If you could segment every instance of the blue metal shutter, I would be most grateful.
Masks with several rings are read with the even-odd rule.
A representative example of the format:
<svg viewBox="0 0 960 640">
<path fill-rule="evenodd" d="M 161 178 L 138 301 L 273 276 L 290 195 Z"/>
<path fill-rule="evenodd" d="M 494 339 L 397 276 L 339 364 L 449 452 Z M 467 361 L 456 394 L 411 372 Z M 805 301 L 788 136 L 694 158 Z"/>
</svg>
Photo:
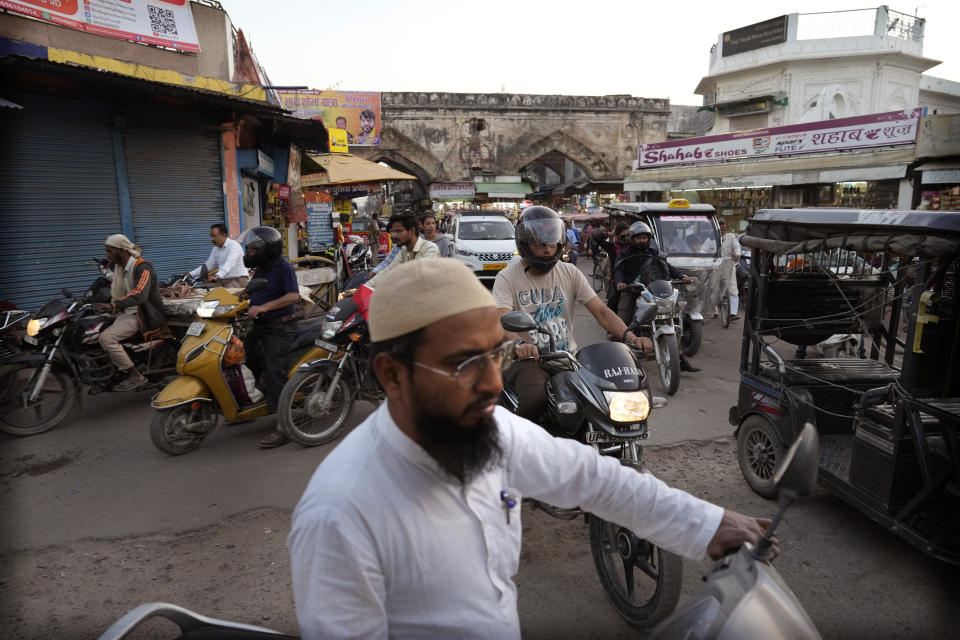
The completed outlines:
<svg viewBox="0 0 960 640">
<path fill-rule="evenodd" d="M 152 263 L 160 280 L 196 268 L 207 259 L 213 246 L 209 239 L 210 225 L 225 222 L 219 136 L 215 132 L 200 130 L 198 122 L 193 129 L 167 128 L 154 124 L 132 122 L 125 127 L 124 142 L 127 174 L 130 192 L 135 241 L 143 250 L 143 258 Z"/>
<path fill-rule="evenodd" d="M 86 100 L 73 100 L 26 94 L 5 93 L 3 97 L 24 107 L 20 110 L 0 108 L 0 173 L 4 182 L 0 194 L 0 299 L 7 299 L 22 308 L 34 311 L 65 287 L 81 295 L 99 274 L 90 258 L 105 258 L 104 242 L 108 235 L 121 232 L 120 212 L 112 141 L 111 106 Z"/>
</svg>

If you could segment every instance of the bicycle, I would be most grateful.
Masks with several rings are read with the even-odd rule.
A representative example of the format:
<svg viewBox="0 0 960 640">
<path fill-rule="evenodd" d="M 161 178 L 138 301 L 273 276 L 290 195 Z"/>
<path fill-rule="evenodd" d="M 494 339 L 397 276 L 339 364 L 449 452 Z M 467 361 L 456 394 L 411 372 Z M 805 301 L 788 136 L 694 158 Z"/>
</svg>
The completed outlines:
<svg viewBox="0 0 960 640">
<path fill-rule="evenodd" d="M 607 271 L 606 267 L 607 255 L 605 251 L 599 250 L 592 256 L 593 266 L 591 277 L 592 279 L 593 289 L 598 293 L 604 290 L 608 281 Z"/>
</svg>

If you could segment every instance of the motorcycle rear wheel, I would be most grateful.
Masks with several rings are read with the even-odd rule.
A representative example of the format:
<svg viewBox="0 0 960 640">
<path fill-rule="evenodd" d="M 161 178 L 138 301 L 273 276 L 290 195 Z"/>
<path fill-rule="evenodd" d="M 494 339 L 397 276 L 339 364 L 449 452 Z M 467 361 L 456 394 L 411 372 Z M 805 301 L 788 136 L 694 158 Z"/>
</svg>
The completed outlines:
<svg viewBox="0 0 960 640">
<path fill-rule="evenodd" d="M 703 320 L 697 320 L 686 317 L 684 323 L 684 329 L 680 346 L 681 352 L 687 356 L 693 356 L 698 352 L 702 344 Z"/>
<path fill-rule="evenodd" d="M 354 395 L 344 376 L 340 378 L 325 411 L 321 410 L 320 405 L 325 394 L 329 392 L 332 377 L 325 372 L 297 372 L 286 383 L 281 393 L 278 404 L 278 417 L 281 430 L 292 440 L 302 446 L 315 446 L 327 443 L 339 437 L 345 428 L 354 403 Z"/>
<path fill-rule="evenodd" d="M 51 370 L 45 381 L 40 396 L 35 402 L 22 406 L 21 402 L 31 391 L 37 376 L 42 371 L 43 363 L 21 363 L 0 367 L 0 387 L 3 391 L 0 395 L 0 431 L 15 436 L 29 436 L 45 432 L 60 424 L 68 414 L 73 404 L 76 392 L 73 379 L 67 372 L 55 368 Z"/>
<path fill-rule="evenodd" d="M 729 296 L 725 294 L 721 298 L 719 306 L 719 316 L 723 328 L 728 328 L 730 324 L 730 303 Z"/>
<path fill-rule="evenodd" d="M 217 419 L 213 406 L 210 402 L 197 402 L 189 404 L 184 404 L 168 409 L 162 409 L 156 410 L 150 424 L 150 435 L 152 443 L 161 451 L 172 456 L 185 454 L 198 447 L 212 430 L 211 428 L 202 433 L 188 430 L 188 426 Z"/>
<path fill-rule="evenodd" d="M 678 556 L 637 537 L 627 529 L 590 514 L 589 533 L 591 550 L 601 584 L 617 613 L 630 624 L 642 628 L 652 627 L 675 611 L 680 597 L 682 581 L 682 561 Z"/>
<path fill-rule="evenodd" d="M 659 355 L 658 364 L 660 379 L 665 392 L 669 395 L 674 395 L 678 390 L 680 378 L 680 365 L 678 343 L 676 334 L 663 334 L 658 339 Z"/>
</svg>

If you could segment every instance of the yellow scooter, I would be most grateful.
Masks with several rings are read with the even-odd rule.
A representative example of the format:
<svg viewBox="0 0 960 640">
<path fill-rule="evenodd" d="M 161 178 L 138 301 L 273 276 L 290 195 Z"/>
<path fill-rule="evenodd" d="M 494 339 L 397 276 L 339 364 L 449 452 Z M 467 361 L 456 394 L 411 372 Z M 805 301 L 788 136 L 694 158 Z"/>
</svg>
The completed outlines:
<svg viewBox="0 0 960 640">
<path fill-rule="evenodd" d="M 251 323 L 246 316 L 249 300 L 243 300 L 223 287 L 218 287 L 206 293 L 197 310 L 198 319 L 188 328 L 177 357 L 176 371 L 179 375 L 151 400 L 155 412 L 150 428 L 151 440 L 158 449 L 170 455 L 180 455 L 195 449 L 216 427 L 221 416 L 228 422 L 246 421 L 268 414 L 268 407 L 260 391 L 255 388 L 252 373 L 242 365 L 243 357 L 242 339 Z M 314 345 L 314 339 L 321 337 L 323 318 L 300 323 L 289 353 L 288 379 L 303 363 L 330 356 L 329 352 Z M 250 293 L 264 286 L 266 281 L 254 279 L 243 292 Z"/>
</svg>

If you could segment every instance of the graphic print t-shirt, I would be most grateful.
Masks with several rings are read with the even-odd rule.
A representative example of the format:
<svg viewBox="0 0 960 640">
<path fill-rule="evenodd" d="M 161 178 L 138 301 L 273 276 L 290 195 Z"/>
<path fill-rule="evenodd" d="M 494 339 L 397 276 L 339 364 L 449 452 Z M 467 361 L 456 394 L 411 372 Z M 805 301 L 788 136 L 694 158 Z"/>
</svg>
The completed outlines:
<svg viewBox="0 0 960 640">
<path fill-rule="evenodd" d="M 505 308 L 529 313 L 539 325 L 553 336 L 556 349 L 575 352 L 577 348 L 573 330 L 574 307 L 576 303 L 585 304 L 597 295 L 591 287 L 585 275 L 575 266 L 569 263 L 559 262 L 545 276 L 536 276 L 524 271 L 522 261 L 513 261 L 497 275 L 492 292 L 498 308 Z M 549 337 L 532 330 L 525 342 L 536 344 L 542 354 L 549 352 Z"/>
</svg>

